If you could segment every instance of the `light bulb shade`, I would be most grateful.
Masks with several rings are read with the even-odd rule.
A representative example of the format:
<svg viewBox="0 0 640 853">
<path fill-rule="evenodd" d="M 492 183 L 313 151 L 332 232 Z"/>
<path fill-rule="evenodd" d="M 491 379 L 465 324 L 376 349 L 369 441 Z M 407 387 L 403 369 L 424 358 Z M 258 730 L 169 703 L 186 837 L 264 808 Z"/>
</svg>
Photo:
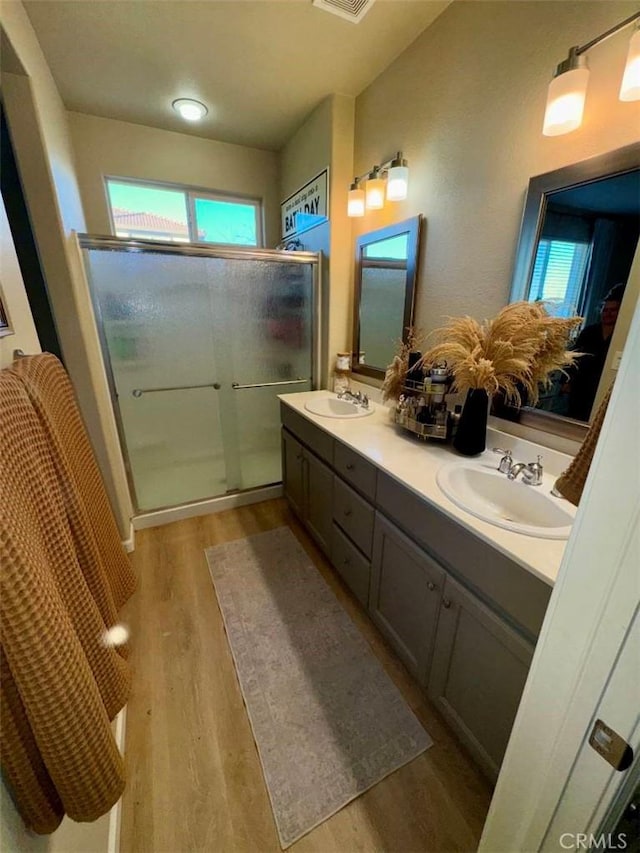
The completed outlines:
<svg viewBox="0 0 640 853">
<path fill-rule="evenodd" d="M 365 216 L 365 192 L 356 184 L 352 184 L 348 194 L 348 206 L 347 215 L 352 218 Z"/>
<path fill-rule="evenodd" d="M 200 121 L 208 112 L 207 107 L 202 103 L 192 99 L 183 98 L 172 101 L 172 106 L 177 113 L 183 118 L 188 121 Z"/>
<path fill-rule="evenodd" d="M 387 200 L 392 201 L 400 201 L 407 198 L 408 186 L 408 177 L 409 171 L 406 165 L 391 166 L 388 171 L 386 194 Z"/>
<path fill-rule="evenodd" d="M 579 127 L 582 121 L 589 71 L 586 66 L 571 69 L 555 77 L 549 86 L 543 129 L 544 136 L 554 136 L 568 133 Z"/>
<path fill-rule="evenodd" d="M 630 41 L 627 59 L 619 96 L 621 101 L 634 101 L 640 99 L 640 29 L 636 29 Z"/>
<path fill-rule="evenodd" d="M 385 187 L 385 182 L 382 178 L 369 178 L 366 182 L 365 186 L 366 198 L 366 209 L 380 209 L 384 207 Z"/>
</svg>

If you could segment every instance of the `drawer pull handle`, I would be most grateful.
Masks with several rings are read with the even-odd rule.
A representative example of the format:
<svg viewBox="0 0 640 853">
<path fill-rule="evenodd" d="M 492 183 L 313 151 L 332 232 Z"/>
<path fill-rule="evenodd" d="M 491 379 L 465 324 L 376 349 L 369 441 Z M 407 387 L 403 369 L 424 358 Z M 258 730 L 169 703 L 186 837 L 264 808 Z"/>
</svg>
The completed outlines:
<svg viewBox="0 0 640 853">
<path fill-rule="evenodd" d="M 346 466 L 346 470 L 351 471 L 353 470 L 355 466 L 354 465 L 353 463 L 347 463 Z"/>
<path fill-rule="evenodd" d="M 303 458 L 302 453 L 298 453 L 295 458 L 297 459 L 295 460 L 301 460 Z"/>
<path fill-rule="evenodd" d="M 344 516 L 346 517 L 350 517 L 352 514 L 352 510 L 350 509 L 345 509 L 344 512 Z"/>
<path fill-rule="evenodd" d="M 350 560 L 348 557 L 344 557 L 346 558 L 343 558 L 343 565 L 345 566 L 349 566 L 350 564 Z"/>
<path fill-rule="evenodd" d="M 436 586 L 435 585 L 432 581 L 430 581 L 427 583 L 427 587 L 429 591 L 431 591 L 435 590 Z"/>
<path fill-rule="evenodd" d="M 442 603 L 444 608 L 448 610 L 451 606 L 451 601 L 445 598 Z"/>
</svg>

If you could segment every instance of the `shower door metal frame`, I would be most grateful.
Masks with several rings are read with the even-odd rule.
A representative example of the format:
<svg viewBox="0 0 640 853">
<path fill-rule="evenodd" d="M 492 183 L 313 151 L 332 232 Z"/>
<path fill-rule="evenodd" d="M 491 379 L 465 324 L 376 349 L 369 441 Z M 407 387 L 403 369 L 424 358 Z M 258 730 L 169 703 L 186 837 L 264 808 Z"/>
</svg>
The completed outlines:
<svg viewBox="0 0 640 853">
<path fill-rule="evenodd" d="M 257 260 L 281 263 L 311 264 L 312 274 L 311 385 L 313 390 L 318 387 L 320 372 L 321 345 L 322 271 L 322 253 L 305 251 L 290 252 L 281 250 L 248 248 L 216 247 L 203 244 L 191 243 L 186 244 L 162 241 L 120 238 L 116 237 L 78 233 L 77 238 L 80 250 L 88 249 L 123 252 L 163 254 L 237 260 Z M 86 274 L 107 381 L 112 409 L 117 428 L 130 493 L 136 514 L 146 511 L 140 510 L 117 394 L 100 303 L 87 267 Z M 222 496 L 213 495 L 180 505 L 187 506 Z M 169 509 L 175 505 L 154 508 L 153 512 Z M 295 381 L 277 384 L 294 385 Z M 224 494 L 237 493 L 237 489 Z M 211 383 L 212 387 L 218 383 Z"/>
</svg>

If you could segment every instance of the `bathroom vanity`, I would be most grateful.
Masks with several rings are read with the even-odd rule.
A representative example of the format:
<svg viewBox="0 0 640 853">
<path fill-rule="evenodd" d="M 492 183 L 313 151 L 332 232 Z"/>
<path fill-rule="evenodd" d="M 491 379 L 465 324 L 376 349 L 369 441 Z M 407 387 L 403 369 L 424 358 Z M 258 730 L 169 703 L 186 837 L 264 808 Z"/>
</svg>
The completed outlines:
<svg viewBox="0 0 640 853">
<path fill-rule="evenodd" d="M 494 526 L 460 509 L 441 492 L 436 483 L 437 470 L 456 456 L 448 447 L 421 443 L 392 425 L 389 410 L 379 405 L 371 415 L 351 420 L 313 415 L 304 405 L 330 392 L 322 391 L 281 396 L 282 442 L 284 493 L 293 509 L 362 606 L 490 778 L 497 777 L 565 544 L 562 540 L 539 539 Z M 500 458 L 492 455 L 489 463 L 495 468 Z M 503 443 L 514 439 L 498 434 Z"/>
</svg>

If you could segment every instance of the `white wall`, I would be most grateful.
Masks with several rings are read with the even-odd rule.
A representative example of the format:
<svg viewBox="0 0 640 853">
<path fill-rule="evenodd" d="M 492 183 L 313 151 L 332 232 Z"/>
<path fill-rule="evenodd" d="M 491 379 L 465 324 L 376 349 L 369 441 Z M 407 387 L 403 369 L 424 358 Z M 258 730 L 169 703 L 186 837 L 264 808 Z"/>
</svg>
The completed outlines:
<svg viewBox="0 0 640 853">
<path fill-rule="evenodd" d="M 89 232 L 95 234 L 110 234 L 110 229 L 104 176 L 125 177 L 182 184 L 263 199 L 266 247 L 274 247 L 279 241 L 278 157 L 276 153 L 149 127 L 132 123 L 72 112 L 68 114 L 75 155 L 76 168 Z"/>
<path fill-rule="evenodd" d="M 493 315 L 508 299 L 525 193 L 530 177 L 631 143 L 640 137 L 640 104 L 619 102 L 618 92 L 631 31 L 629 27 L 589 52 L 591 75 L 583 126 L 572 134 L 548 139 L 541 134 L 547 86 L 555 65 L 565 57 L 570 46 L 584 43 L 638 10 L 636 2 L 549 2 L 526 0 L 519 2 L 455 2 L 356 99 L 355 172 L 359 174 L 402 149 L 410 167 L 409 199 L 354 221 L 354 236 L 422 212 L 427 217 L 416 303 L 416 322 L 428 331 L 441 324 L 445 315 L 471 314 L 480 319 Z"/>
</svg>

